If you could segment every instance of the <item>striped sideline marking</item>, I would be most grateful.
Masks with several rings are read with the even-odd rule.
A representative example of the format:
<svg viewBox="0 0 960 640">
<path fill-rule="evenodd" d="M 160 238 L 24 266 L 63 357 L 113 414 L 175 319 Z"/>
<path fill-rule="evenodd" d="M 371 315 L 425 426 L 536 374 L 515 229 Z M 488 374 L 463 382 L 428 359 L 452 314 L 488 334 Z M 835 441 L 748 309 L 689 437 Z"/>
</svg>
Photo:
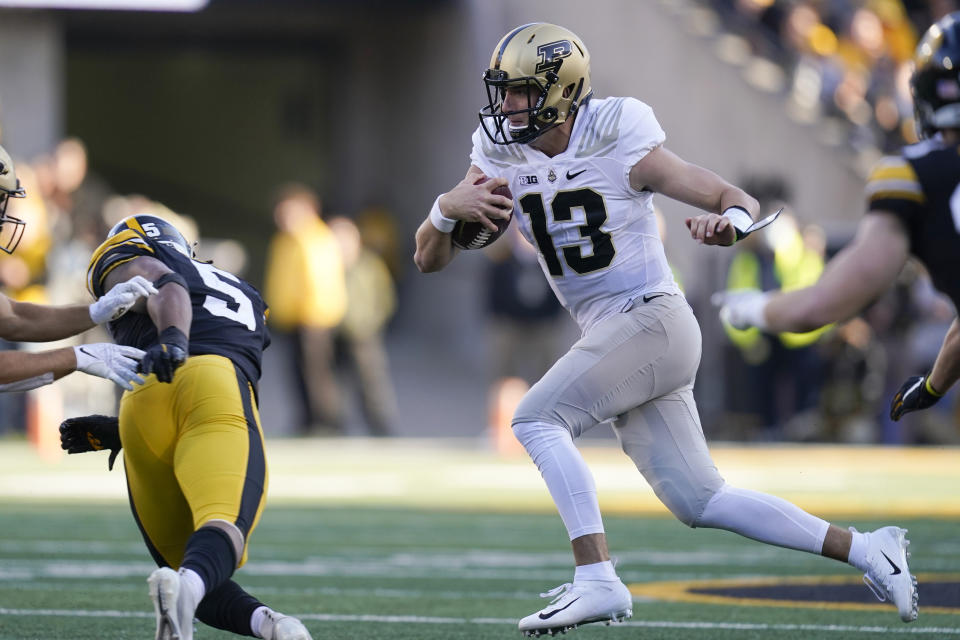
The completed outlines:
<svg viewBox="0 0 960 640">
<path fill-rule="evenodd" d="M 701 622 L 655 621 L 624 621 L 610 627 L 705 630 L 790 631 L 831 632 L 841 634 L 864 633 L 902 635 L 960 635 L 960 628 L 936 627 L 882 627 L 829 625 Z M 516 626 L 516 619 L 409 616 L 319 614 L 294 614 L 302 620 L 333 622 L 362 622 L 404 624 L 505 625 Z M 0 608 L 0 615 L 27 616 L 74 617 L 153 618 L 153 612 L 137 612 L 110 610 L 22 609 Z"/>
</svg>

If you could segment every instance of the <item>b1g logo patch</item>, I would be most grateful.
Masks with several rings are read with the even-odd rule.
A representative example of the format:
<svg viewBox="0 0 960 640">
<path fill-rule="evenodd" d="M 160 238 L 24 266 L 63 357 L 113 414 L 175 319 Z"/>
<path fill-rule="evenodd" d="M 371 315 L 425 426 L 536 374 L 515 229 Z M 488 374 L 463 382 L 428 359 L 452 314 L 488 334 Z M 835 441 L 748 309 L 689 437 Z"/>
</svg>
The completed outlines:
<svg viewBox="0 0 960 640">
<path fill-rule="evenodd" d="M 553 71 L 555 74 L 560 68 L 564 59 L 572 54 L 572 43 L 568 40 L 562 40 L 541 45 L 537 47 L 537 52 L 539 57 L 539 61 L 536 67 L 536 75 L 546 71 Z"/>
<path fill-rule="evenodd" d="M 518 177 L 519 184 L 523 185 L 527 185 L 538 184 L 538 176 L 534 175 L 522 175 Z"/>
</svg>

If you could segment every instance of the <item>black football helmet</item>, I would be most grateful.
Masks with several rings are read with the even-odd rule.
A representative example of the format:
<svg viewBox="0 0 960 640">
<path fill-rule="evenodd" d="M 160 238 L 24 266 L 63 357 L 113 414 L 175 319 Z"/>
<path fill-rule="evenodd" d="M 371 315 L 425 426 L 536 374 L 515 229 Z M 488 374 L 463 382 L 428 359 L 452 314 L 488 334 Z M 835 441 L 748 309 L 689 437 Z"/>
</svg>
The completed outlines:
<svg viewBox="0 0 960 640">
<path fill-rule="evenodd" d="M 945 129 L 960 129 L 960 12 L 954 12 L 943 17 L 928 29 L 918 46 L 914 58 L 914 71 L 911 78 L 911 87 L 914 103 L 918 133 L 923 138 L 931 136 L 937 131 Z"/>
<path fill-rule="evenodd" d="M 531 23 L 516 28 L 502 38 L 493 51 L 489 67 L 484 73 L 483 78 L 487 90 L 488 104 L 479 113 L 482 127 L 491 141 L 498 144 L 527 143 L 570 118 L 592 94 L 590 79 L 590 55 L 580 38 L 566 28 L 546 23 Z M 524 87 L 537 90 L 528 94 L 527 108 L 506 112 L 502 110 L 505 89 Z M 528 124 L 523 127 L 515 127 L 509 124 L 508 116 L 521 113 L 528 113 Z"/>
<path fill-rule="evenodd" d="M 140 214 L 127 217 L 113 226 L 108 233 L 107 238 L 111 237 L 124 230 L 130 229 L 157 242 L 171 247 L 189 258 L 194 258 L 193 251 L 191 246 L 179 230 L 166 220 L 157 216 L 145 214 Z"/>
<path fill-rule="evenodd" d="M 25 221 L 6 214 L 9 198 L 23 198 L 27 195 L 16 175 L 14 165 L 8 153 L 0 146 L 0 249 L 9 254 L 15 250 L 21 240 L 25 227 Z"/>
</svg>

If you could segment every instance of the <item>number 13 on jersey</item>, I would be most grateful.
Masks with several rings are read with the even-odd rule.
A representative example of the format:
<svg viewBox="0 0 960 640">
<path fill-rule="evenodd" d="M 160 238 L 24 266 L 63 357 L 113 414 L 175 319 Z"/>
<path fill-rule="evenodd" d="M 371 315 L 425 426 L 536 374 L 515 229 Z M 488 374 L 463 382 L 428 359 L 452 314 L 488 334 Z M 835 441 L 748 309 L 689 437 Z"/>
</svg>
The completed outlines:
<svg viewBox="0 0 960 640">
<path fill-rule="evenodd" d="M 615 255 L 615 249 L 610 235 L 601 230 L 601 226 L 608 218 L 602 194 L 592 189 L 582 188 L 574 190 L 557 192 L 550 204 L 554 222 L 573 221 L 573 209 L 581 209 L 584 213 L 586 223 L 579 226 L 580 236 L 591 240 L 593 250 L 590 255 L 584 255 L 581 246 L 564 246 L 560 248 L 564 260 L 573 271 L 581 275 L 602 269 L 610 265 Z M 558 250 L 548 229 L 548 221 L 542 193 L 527 193 L 518 200 L 522 210 L 529 216 L 534 237 L 539 251 L 543 257 L 551 275 L 558 277 L 564 274 Z"/>
</svg>

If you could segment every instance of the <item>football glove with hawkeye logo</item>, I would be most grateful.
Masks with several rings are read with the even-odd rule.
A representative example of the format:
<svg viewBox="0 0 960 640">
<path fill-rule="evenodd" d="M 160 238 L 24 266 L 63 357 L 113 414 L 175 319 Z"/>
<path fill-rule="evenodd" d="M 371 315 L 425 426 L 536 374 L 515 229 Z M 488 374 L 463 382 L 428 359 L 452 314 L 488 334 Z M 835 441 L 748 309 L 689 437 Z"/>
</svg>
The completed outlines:
<svg viewBox="0 0 960 640">
<path fill-rule="evenodd" d="M 890 416 L 892 420 L 897 421 L 906 413 L 928 408 L 936 403 L 944 395 L 935 390 L 930 384 L 928 375 L 923 376 L 914 376 L 907 379 L 895 395 L 891 403 Z"/>
<path fill-rule="evenodd" d="M 71 454 L 109 449 L 111 452 L 108 461 L 108 469 L 111 470 L 122 447 L 119 434 L 119 425 L 117 417 L 100 415 L 90 415 L 81 417 L 70 418 L 63 421 L 59 427 L 61 444 L 61 448 Z"/>
</svg>

